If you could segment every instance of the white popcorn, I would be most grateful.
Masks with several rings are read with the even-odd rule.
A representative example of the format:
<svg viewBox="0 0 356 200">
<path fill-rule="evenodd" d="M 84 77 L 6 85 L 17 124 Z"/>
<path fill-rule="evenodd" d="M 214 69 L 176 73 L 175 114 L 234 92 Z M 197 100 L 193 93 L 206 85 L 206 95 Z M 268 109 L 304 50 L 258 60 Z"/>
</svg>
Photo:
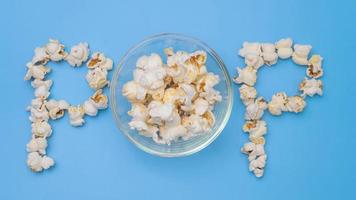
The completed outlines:
<svg viewBox="0 0 356 200">
<path fill-rule="evenodd" d="M 296 64 L 303 65 L 307 65 L 308 63 L 308 55 L 310 52 L 312 48 L 312 46 L 310 45 L 305 45 L 295 44 L 294 47 L 294 53 L 292 55 L 292 59 Z"/>
<path fill-rule="evenodd" d="M 50 118 L 54 120 L 63 117 L 64 113 L 65 110 L 68 109 L 69 105 L 65 100 L 61 100 L 57 101 L 52 99 L 45 103 L 46 108 L 48 109 Z"/>
<path fill-rule="evenodd" d="M 42 137 L 45 138 L 50 136 L 52 132 L 52 128 L 51 127 L 47 121 L 37 121 L 33 123 L 32 124 L 32 134 L 33 134 L 38 137 Z"/>
<path fill-rule="evenodd" d="M 38 108 L 30 106 L 28 107 L 28 111 L 30 111 L 30 115 L 29 119 L 31 122 L 44 121 L 48 121 L 49 117 L 49 113 L 45 106 L 43 104 Z"/>
<path fill-rule="evenodd" d="M 171 119 L 171 118 L 173 111 L 174 107 L 173 105 L 169 103 L 165 104 L 161 102 L 157 101 L 152 101 L 148 106 L 149 112 L 149 116 L 155 119 L 161 120 L 164 121 Z"/>
<path fill-rule="evenodd" d="M 157 137 L 153 137 L 154 141 L 161 144 L 166 144 L 170 145 L 171 143 L 171 141 L 176 141 L 180 138 L 184 137 L 187 133 L 187 129 L 183 126 L 182 125 L 179 125 L 175 126 L 166 126 L 160 127 L 159 132 L 159 136 Z"/>
<path fill-rule="evenodd" d="M 262 120 L 255 120 L 251 121 L 246 121 L 246 122 L 243 127 L 243 131 L 246 132 L 250 133 L 249 134 L 250 139 L 253 140 L 253 138 L 258 138 L 264 136 L 267 132 L 266 122 Z"/>
<path fill-rule="evenodd" d="M 163 66 L 163 64 L 161 58 L 158 54 L 152 54 L 149 56 L 143 56 L 139 58 L 136 64 L 137 68 L 134 72 L 134 81 L 135 81 L 143 87 L 150 90 L 154 90 L 159 88 L 163 86 L 164 84 L 164 80 L 163 80 L 166 75 L 166 71 Z"/>
<path fill-rule="evenodd" d="M 50 68 L 46 67 L 43 65 L 35 65 L 31 63 L 27 63 L 27 72 L 24 78 L 24 80 L 30 80 L 31 78 L 43 80 L 45 77 L 45 75 L 51 71 Z"/>
<path fill-rule="evenodd" d="M 59 61 L 66 57 L 67 55 L 67 54 L 64 50 L 64 45 L 60 44 L 58 40 L 50 39 L 49 38 L 49 43 L 45 46 L 45 50 L 50 60 L 51 59 L 53 61 Z"/>
<path fill-rule="evenodd" d="M 147 92 L 147 90 L 137 83 L 133 81 L 128 81 L 130 82 L 125 83 L 123 87 L 122 92 L 123 96 L 125 96 L 129 101 L 134 102 L 141 102 L 145 99 Z"/>
<path fill-rule="evenodd" d="M 107 70 L 111 70 L 113 66 L 113 61 L 105 56 L 104 54 L 99 52 L 94 52 L 96 53 L 93 53 L 90 59 L 87 63 L 87 67 L 90 69 L 97 68 L 101 68 Z"/>
<path fill-rule="evenodd" d="M 319 78 L 323 75 L 322 62 L 323 58 L 319 55 L 313 55 L 309 60 L 307 71 L 307 75 L 312 78 Z"/>
<path fill-rule="evenodd" d="M 263 176 L 264 168 L 266 164 L 266 161 L 267 157 L 264 150 L 264 145 L 262 144 L 255 144 L 250 142 L 248 143 L 247 143 L 242 147 L 241 152 L 242 152 L 248 155 L 248 159 L 250 162 L 249 167 L 249 171 L 255 172 L 254 173 L 256 177 L 261 177 Z"/>
<path fill-rule="evenodd" d="M 88 83 L 91 88 L 96 90 L 100 89 L 104 87 L 108 84 L 107 76 L 107 72 L 105 69 L 99 68 L 95 68 L 87 71 L 86 79 Z"/>
<path fill-rule="evenodd" d="M 302 91 L 302 95 L 303 97 L 307 95 L 311 97 L 317 94 L 321 96 L 323 92 L 322 91 L 322 81 L 320 80 L 313 79 L 309 79 L 305 78 L 301 84 L 300 83 L 299 90 Z"/>
<path fill-rule="evenodd" d="M 31 170 L 35 172 L 39 172 L 43 170 L 44 169 L 49 169 L 52 165 L 53 167 L 54 163 L 53 159 L 47 156 L 42 156 L 37 152 L 32 152 L 28 154 L 27 164 Z"/>
<path fill-rule="evenodd" d="M 43 47 L 38 47 L 36 48 L 35 48 L 34 52 L 35 54 L 32 59 L 32 64 L 35 65 L 43 65 L 47 63 L 49 59 L 49 57 L 47 53 L 46 54 L 46 49 Z"/>
<path fill-rule="evenodd" d="M 240 98 L 244 104 L 246 106 L 254 102 L 254 100 L 257 96 L 257 92 L 255 88 L 247 85 L 245 84 L 241 84 L 243 85 L 239 88 L 240 94 Z"/>
<path fill-rule="evenodd" d="M 195 98 L 195 97 L 197 93 L 197 92 L 194 86 L 193 86 L 189 84 L 181 83 L 183 84 L 179 84 L 179 88 L 183 91 L 184 95 L 182 98 L 183 98 L 183 102 L 181 102 L 185 105 L 190 105 L 192 102 L 193 98 Z"/>
<path fill-rule="evenodd" d="M 32 87 L 35 88 L 35 95 L 37 98 L 41 98 L 46 99 L 50 94 L 49 90 L 52 85 L 52 80 L 45 80 L 45 81 L 38 79 L 36 79 L 31 82 Z"/>
<path fill-rule="evenodd" d="M 271 43 L 264 43 L 261 45 L 262 51 L 262 55 L 264 62 L 265 63 L 270 66 L 276 63 L 278 59 L 278 54 L 277 56 L 275 45 Z"/>
<path fill-rule="evenodd" d="M 208 120 L 202 116 L 196 115 L 195 116 L 194 114 L 187 117 L 183 117 L 182 120 L 182 124 L 187 130 L 187 135 L 182 138 L 185 140 L 187 140 L 195 136 L 200 135 L 211 130 L 211 125 L 210 125 Z"/>
<path fill-rule="evenodd" d="M 28 106 L 26 110 L 29 111 L 32 109 L 30 108 L 39 109 L 44 105 L 45 101 L 43 98 L 35 98 L 37 99 L 32 99 L 31 101 L 31 105 Z"/>
<path fill-rule="evenodd" d="M 81 105 L 77 106 L 71 106 L 68 108 L 68 112 L 70 121 L 70 124 L 73 126 L 81 126 L 83 125 L 85 121 L 84 121 L 83 117 L 85 113 L 83 106 L 79 106 Z"/>
<path fill-rule="evenodd" d="M 245 119 L 248 120 L 258 120 L 263 116 L 264 112 L 264 111 L 267 107 L 267 104 L 265 100 L 261 97 L 258 98 L 254 101 L 256 102 L 250 103 L 252 104 L 247 105 L 245 113 Z"/>
<path fill-rule="evenodd" d="M 202 97 L 209 102 L 209 104 L 213 105 L 214 104 L 217 102 L 223 101 L 222 100 L 222 95 L 221 97 L 220 92 L 212 88 L 210 89 L 209 90 L 205 92 L 202 92 L 198 95 L 201 97 Z"/>
<path fill-rule="evenodd" d="M 257 73 L 256 69 L 250 66 L 248 66 L 242 69 L 240 68 L 237 68 L 238 76 L 234 78 L 234 81 L 239 84 L 243 83 L 249 85 L 249 86 L 253 86 L 256 82 L 257 77 L 256 73 Z"/>
<path fill-rule="evenodd" d="M 37 152 L 41 154 L 42 155 L 46 154 L 47 142 L 46 138 L 39 137 L 37 138 L 33 137 L 30 142 L 26 145 L 28 153 L 29 152 Z"/>
<path fill-rule="evenodd" d="M 85 114 L 86 114 L 90 116 L 96 116 L 98 109 L 106 109 L 108 105 L 108 101 L 107 96 L 103 94 L 102 89 L 100 89 L 96 91 L 93 96 L 91 96 L 89 100 L 85 101 L 84 105 L 83 103 L 83 107 Z"/>
<path fill-rule="evenodd" d="M 243 44 L 243 48 L 239 50 L 239 55 L 245 58 L 245 64 L 256 69 L 260 68 L 263 64 L 264 62 L 262 56 L 261 48 L 261 44 L 257 43 L 253 43 L 245 42 Z"/>
<path fill-rule="evenodd" d="M 210 109 L 210 106 L 208 101 L 202 98 L 199 98 L 195 100 L 193 106 L 194 109 L 194 113 L 198 115 L 202 115 Z"/>
<path fill-rule="evenodd" d="M 288 97 L 288 101 L 286 105 L 287 109 L 289 112 L 293 112 L 297 113 L 302 112 L 304 108 L 306 105 L 306 103 L 302 97 L 298 96 L 291 96 L 293 97 Z"/>
<path fill-rule="evenodd" d="M 282 59 L 286 59 L 292 56 L 293 52 L 292 46 L 293 42 L 291 38 L 284 38 L 286 39 L 282 39 L 275 43 L 277 44 L 275 44 L 277 51 L 278 57 Z"/>
<path fill-rule="evenodd" d="M 286 106 L 288 101 L 288 97 L 287 96 L 284 92 L 279 92 L 281 93 L 276 93 L 276 94 L 272 96 L 272 100 L 268 103 L 268 108 L 269 112 L 273 115 L 281 115 L 282 113 L 282 111 L 287 111 L 287 107 Z"/>
<path fill-rule="evenodd" d="M 72 47 L 70 52 L 68 56 L 65 57 L 66 60 L 71 66 L 76 67 L 74 66 L 79 66 L 88 59 L 89 53 L 89 48 L 87 43 L 80 43 Z"/>
<path fill-rule="evenodd" d="M 196 90 L 199 92 L 205 92 L 211 89 L 216 85 L 218 84 L 220 80 L 219 81 L 219 76 L 212 73 L 208 73 L 202 76 L 202 77 L 198 79 L 196 86 Z"/>
</svg>

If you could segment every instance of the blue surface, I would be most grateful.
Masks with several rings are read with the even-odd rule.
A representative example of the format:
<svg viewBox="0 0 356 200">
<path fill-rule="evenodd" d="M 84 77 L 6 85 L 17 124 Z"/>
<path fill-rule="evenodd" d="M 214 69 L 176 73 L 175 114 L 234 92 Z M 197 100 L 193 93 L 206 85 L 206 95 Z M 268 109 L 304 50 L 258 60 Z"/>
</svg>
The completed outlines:
<svg viewBox="0 0 356 200">
<path fill-rule="evenodd" d="M 356 52 L 356 1 L 345 1 L 235 1 L 176 1 L 171 5 L 166 1 L 147 1 L 143 2 L 127 1 L 2 1 L 0 19 L 1 30 L 0 35 L 0 82 L 2 87 L 0 125 L 0 200 L 20 199 L 35 200 L 46 199 L 58 200 L 69 199 L 259 199 L 354 199 L 356 175 L 353 171 L 356 167 L 355 154 L 356 129 L 354 125 L 356 94 L 355 62 Z M 86 118 L 87 123 L 82 128 L 74 128 L 68 125 L 68 116 L 52 123 L 55 131 L 49 141 L 48 154 L 56 159 L 56 166 L 50 170 L 39 174 L 32 173 L 25 165 L 26 157 L 25 145 L 30 137 L 30 125 L 25 107 L 33 96 L 33 91 L 29 83 L 23 81 L 26 63 L 32 56 L 34 47 L 46 43 L 49 37 L 57 38 L 68 47 L 80 41 L 87 41 L 93 50 L 102 50 L 117 63 L 129 48 L 145 37 L 162 32 L 179 32 L 199 38 L 215 49 L 225 62 L 231 75 L 235 76 L 235 67 L 244 63 L 236 54 L 243 41 L 275 41 L 280 38 L 290 36 L 298 43 L 313 44 L 313 53 L 321 54 L 325 58 L 324 97 L 308 98 L 306 111 L 300 114 L 285 114 L 281 117 L 265 116 L 269 129 L 267 139 L 268 164 L 264 178 L 257 179 L 247 171 L 247 157 L 239 152 L 241 146 L 248 138 L 241 130 L 243 122 L 243 107 L 238 97 L 237 86 L 233 85 L 235 93 L 233 113 L 227 126 L 219 138 L 203 151 L 188 157 L 171 159 L 155 157 L 138 149 L 117 131 L 109 110 L 102 112 L 95 118 Z M 291 95 L 295 93 L 298 84 L 304 77 L 304 68 L 293 65 L 290 61 L 281 61 L 278 66 L 263 69 L 259 72 L 258 91 L 268 99 L 276 91 L 285 91 Z M 64 64 L 50 64 L 54 70 L 50 76 L 54 81 L 51 97 L 68 99 L 72 104 L 78 104 L 87 98 L 91 92 L 84 79 L 86 68 L 74 69 Z"/>
</svg>

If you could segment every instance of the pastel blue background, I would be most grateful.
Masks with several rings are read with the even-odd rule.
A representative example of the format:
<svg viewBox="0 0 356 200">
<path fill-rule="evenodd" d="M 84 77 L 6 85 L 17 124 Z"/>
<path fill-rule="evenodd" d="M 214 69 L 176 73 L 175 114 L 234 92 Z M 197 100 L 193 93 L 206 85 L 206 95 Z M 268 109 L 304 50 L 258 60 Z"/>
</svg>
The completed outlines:
<svg viewBox="0 0 356 200">
<path fill-rule="evenodd" d="M 285 1 L 173 1 L 87 1 L 8 1 L 1 2 L 0 23 L 0 81 L 1 85 L 0 146 L 0 200 L 23 199 L 59 199 L 237 199 L 353 199 L 356 179 L 355 140 L 356 68 L 355 64 L 356 50 L 356 1 Z M 218 139 L 202 151 L 189 157 L 168 159 L 156 157 L 145 153 L 129 142 L 116 128 L 109 109 L 101 113 L 95 118 L 86 118 L 87 123 L 82 128 L 73 128 L 68 123 L 68 116 L 52 123 L 55 132 L 49 140 L 48 154 L 56 159 L 56 167 L 41 174 L 32 173 L 27 167 L 25 146 L 30 138 L 30 124 L 25 109 L 33 96 L 33 91 L 29 83 L 24 81 L 25 65 L 31 58 L 35 47 L 46 43 L 49 37 L 57 38 L 68 47 L 81 41 L 87 41 L 93 50 L 103 51 L 117 63 L 129 48 L 147 36 L 163 32 L 176 32 L 200 38 L 217 51 L 227 66 L 231 76 L 235 75 L 235 67 L 244 63 L 236 54 L 243 41 L 275 41 L 280 38 L 289 36 L 299 43 L 313 44 L 313 53 L 321 54 L 325 58 L 324 97 L 308 98 L 305 112 L 298 114 L 285 114 L 281 117 L 265 116 L 268 126 L 267 144 L 268 162 L 265 177 L 257 180 L 247 169 L 247 158 L 238 151 L 248 137 L 241 130 L 244 109 L 238 97 L 237 86 L 233 84 L 235 100 L 232 116 L 227 126 Z M 260 70 L 257 86 L 259 93 L 269 99 L 274 92 L 285 91 L 290 95 L 296 94 L 297 85 L 303 78 L 305 70 L 289 61 L 281 61 L 278 66 Z M 66 64 L 50 64 L 54 71 L 49 77 L 54 80 L 52 98 L 64 98 L 74 104 L 82 103 L 91 93 L 84 78 L 86 68 L 73 69 Z"/>
</svg>

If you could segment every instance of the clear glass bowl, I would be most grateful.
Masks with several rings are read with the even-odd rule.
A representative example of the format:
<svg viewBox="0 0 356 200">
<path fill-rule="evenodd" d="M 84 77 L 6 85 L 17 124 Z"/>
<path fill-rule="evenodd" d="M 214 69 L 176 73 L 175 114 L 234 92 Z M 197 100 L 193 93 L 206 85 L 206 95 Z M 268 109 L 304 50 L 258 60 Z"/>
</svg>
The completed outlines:
<svg viewBox="0 0 356 200">
<path fill-rule="evenodd" d="M 213 49 L 210 48 L 204 43 L 196 39 L 184 35 L 167 33 L 152 36 L 144 40 L 129 50 L 123 57 L 115 71 L 111 82 L 110 99 L 111 110 L 113 114 L 116 124 L 120 131 L 126 135 L 134 144 L 144 151 L 156 155 L 164 157 L 174 157 L 190 155 L 201 150 L 214 141 L 224 128 L 230 116 L 232 107 L 233 97 L 231 85 L 231 79 L 223 62 Z M 221 92 L 223 99 L 215 105 L 213 113 L 215 114 L 216 122 L 211 131 L 202 135 L 190 139 L 186 141 L 180 140 L 169 145 L 157 144 L 150 138 L 139 135 L 136 130 L 131 130 L 128 124 L 132 118 L 126 113 L 130 110 L 131 105 L 121 93 L 123 85 L 128 81 L 133 79 L 133 72 L 137 59 L 141 56 L 156 53 L 160 54 L 165 63 L 166 57 L 163 52 L 163 48 L 172 47 L 175 51 L 182 50 L 190 52 L 198 50 L 203 50 L 207 52 L 207 69 L 220 77 L 220 83 L 214 88 Z"/>
</svg>

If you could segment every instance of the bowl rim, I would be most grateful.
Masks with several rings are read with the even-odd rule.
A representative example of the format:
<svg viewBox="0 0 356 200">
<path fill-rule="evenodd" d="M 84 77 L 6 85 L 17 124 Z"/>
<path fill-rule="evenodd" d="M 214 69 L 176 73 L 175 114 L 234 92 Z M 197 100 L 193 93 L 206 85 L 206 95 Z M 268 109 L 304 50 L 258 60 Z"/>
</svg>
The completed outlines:
<svg viewBox="0 0 356 200">
<path fill-rule="evenodd" d="M 111 82 L 110 89 L 110 105 L 112 114 L 116 125 L 119 130 L 123 134 L 136 146 L 140 149 L 147 153 L 158 156 L 163 157 L 179 157 L 188 156 L 198 152 L 205 148 L 213 142 L 221 133 L 227 124 L 230 117 L 233 105 L 233 97 L 232 82 L 225 64 L 215 51 L 211 48 L 205 43 L 198 39 L 193 37 L 178 33 L 168 33 L 162 33 L 149 36 L 145 38 L 130 48 L 124 55 L 120 60 L 114 72 Z M 129 134 L 124 131 L 125 128 L 118 123 L 119 119 L 116 109 L 116 103 L 115 99 L 116 95 L 115 91 L 118 82 L 118 78 L 122 68 L 123 63 L 129 58 L 129 55 L 144 44 L 162 37 L 170 37 L 184 40 L 194 42 L 207 49 L 209 54 L 211 55 L 218 64 L 219 68 L 222 70 L 225 77 L 227 81 L 227 111 L 222 121 L 218 128 L 212 136 L 208 138 L 205 142 L 192 149 L 185 151 L 173 153 L 167 152 L 163 152 L 157 151 L 145 146 L 138 142 Z"/>
</svg>

